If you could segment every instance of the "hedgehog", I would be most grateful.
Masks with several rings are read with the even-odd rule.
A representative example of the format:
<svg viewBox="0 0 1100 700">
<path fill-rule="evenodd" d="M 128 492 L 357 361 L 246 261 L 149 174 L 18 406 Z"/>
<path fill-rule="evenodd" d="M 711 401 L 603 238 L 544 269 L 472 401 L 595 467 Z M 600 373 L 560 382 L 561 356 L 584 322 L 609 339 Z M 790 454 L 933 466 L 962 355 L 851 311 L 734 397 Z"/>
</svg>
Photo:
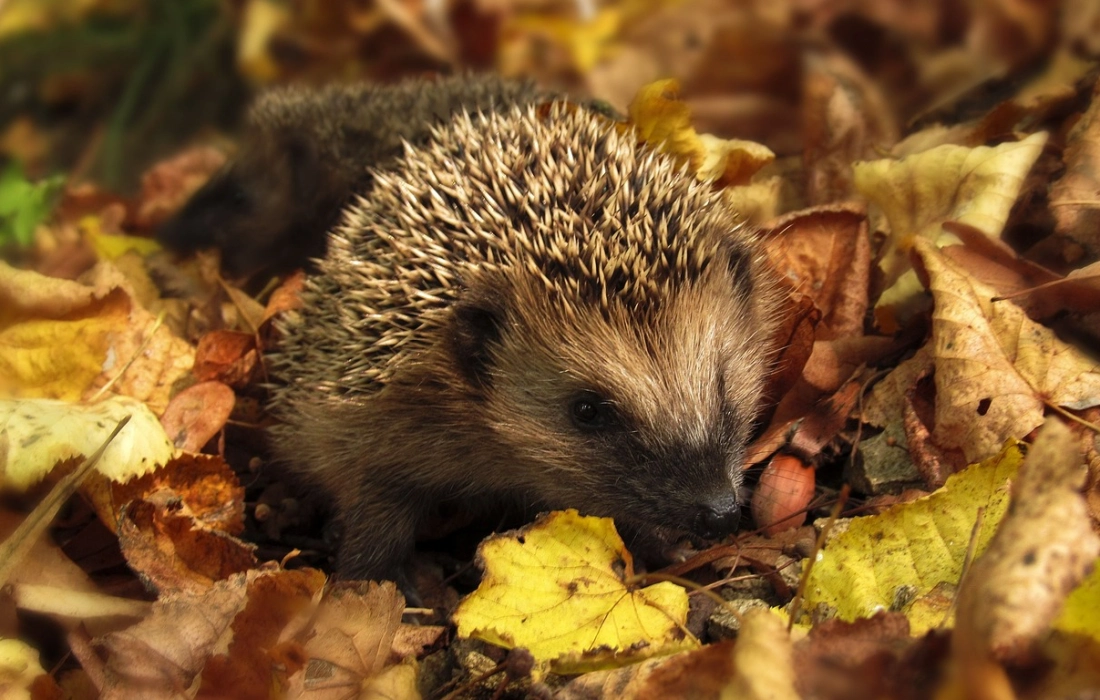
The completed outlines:
<svg viewBox="0 0 1100 700">
<path fill-rule="evenodd" d="M 240 279 L 262 271 L 280 273 L 305 266 L 325 254 L 327 235 L 352 196 L 370 190 L 372 169 L 386 168 L 402 154 L 403 143 L 424 144 L 432 127 L 448 122 L 458 112 L 503 109 L 552 99 L 529 82 L 508 81 L 492 76 L 464 75 L 432 80 L 412 80 L 393 86 L 376 86 L 362 83 L 333 85 L 318 89 L 298 85 L 265 92 L 248 111 L 240 153 L 192 197 L 182 210 L 156 232 L 160 242 L 180 254 L 217 246 L 221 251 L 223 272 Z"/>
<path fill-rule="evenodd" d="M 454 502 L 471 507 L 514 503 L 531 510 L 575 508 L 588 515 L 613 517 L 619 529 L 644 541 L 672 545 L 686 538 L 719 538 L 737 529 L 742 462 L 773 355 L 770 339 L 777 315 L 777 281 L 764 265 L 756 236 L 742 225 L 722 194 L 697 181 L 671 158 L 639 143 L 633 131 L 565 101 L 496 113 L 460 114 L 420 147 L 409 147 L 391 169 L 374 172 L 372 189 L 351 204 L 330 236 L 329 252 L 302 291 L 302 307 L 277 322 L 281 340 L 268 365 L 275 379 L 270 408 L 280 423 L 271 432 L 274 457 L 330 494 L 344 527 L 336 568 L 355 578 L 400 578 L 418 527 L 436 505 Z"/>
</svg>

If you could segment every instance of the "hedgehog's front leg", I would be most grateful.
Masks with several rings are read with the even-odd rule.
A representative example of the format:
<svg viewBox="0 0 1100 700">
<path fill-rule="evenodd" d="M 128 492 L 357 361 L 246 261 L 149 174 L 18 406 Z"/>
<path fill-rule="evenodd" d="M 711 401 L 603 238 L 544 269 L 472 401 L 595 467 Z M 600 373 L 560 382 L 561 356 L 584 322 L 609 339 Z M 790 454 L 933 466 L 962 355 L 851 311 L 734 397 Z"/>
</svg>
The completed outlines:
<svg viewBox="0 0 1100 700">
<path fill-rule="evenodd" d="M 351 579 L 394 580 L 404 584 L 404 566 L 414 547 L 416 530 L 424 507 L 425 495 L 408 486 L 381 485 L 368 480 L 348 489 L 347 493 L 340 497 L 343 534 L 338 556 L 338 569 L 342 576 Z"/>
</svg>

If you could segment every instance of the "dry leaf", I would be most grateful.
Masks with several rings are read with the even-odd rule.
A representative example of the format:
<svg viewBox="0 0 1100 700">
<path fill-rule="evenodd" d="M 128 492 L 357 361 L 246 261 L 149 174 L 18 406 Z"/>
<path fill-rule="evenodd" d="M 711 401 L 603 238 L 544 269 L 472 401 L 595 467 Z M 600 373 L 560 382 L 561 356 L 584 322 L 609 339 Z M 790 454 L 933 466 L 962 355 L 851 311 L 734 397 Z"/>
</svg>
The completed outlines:
<svg viewBox="0 0 1100 700">
<path fill-rule="evenodd" d="M 870 247 L 865 214 L 859 206 L 819 206 L 789 214 L 767 224 L 765 247 L 773 267 L 783 273 L 792 287 L 812 299 L 823 315 L 815 336 L 818 341 L 862 335 L 868 300 L 867 296 L 870 270 Z"/>
<path fill-rule="evenodd" d="M 91 481 L 85 485 L 84 494 L 89 496 L 101 520 L 113 531 L 124 516 L 123 510 L 130 502 L 143 500 L 171 510 L 172 514 L 191 517 L 201 528 L 219 530 L 234 535 L 240 534 L 244 527 L 244 491 L 231 467 L 220 456 L 183 454 L 154 472 L 124 484 Z"/>
<path fill-rule="evenodd" d="M 232 411 L 235 403 L 235 393 L 227 386 L 219 382 L 209 381 L 194 385 L 177 394 L 170 402 L 161 417 L 162 425 L 177 449 L 188 452 L 197 452 L 222 430 Z"/>
<path fill-rule="evenodd" d="M 300 643 L 300 652 L 307 659 L 300 670 L 288 676 L 288 697 L 312 700 L 337 700 L 348 697 L 374 697 L 367 689 L 386 697 L 408 697 L 407 672 L 412 671 L 411 678 L 415 689 L 415 666 L 393 665 L 408 658 L 408 653 L 395 655 L 397 644 L 408 645 L 397 638 L 411 626 L 400 624 L 405 601 L 393 583 L 356 582 L 329 587 L 316 609 L 303 614 L 283 631 L 280 644 Z M 433 644 L 444 631 L 441 627 L 418 627 L 422 646 Z M 398 695 L 385 695 L 380 687 L 397 683 Z"/>
<path fill-rule="evenodd" d="M 643 87 L 629 107 L 630 124 L 635 128 L 640 141 L 652 145 L 690 165 L 691 170 L 700 181 L 713 183 L 716 188 L 747 184 L 752 176 L 775 158 L 775 154 L 760 144 L 748 141 L 719 139 L 709 135 L 699 135 L 692 126 L 690 108 L 678 98 L 679 86 L 675 80 L 661 80 Z"/>
<path fill-rule="evenodd" d="M 194 376 L 201 381 L 217 380 L 234 387 L 244 387 L 250 383 L 259 365 L 259 355 L 254 334 L 227 330 L 219 330 L 205 334 L 199 341 L 195 357 Z"/>
<path fill-rule="evenodd" d="M 975 281 L 928 242 L 919 242 L 917 246 L 935 303 L 932 331 L 932 360 L 935 366 L 936 410 L 933 438 L 942 448 L 959 449 L 970 463 L 993 455 L 1008 437 L 1022 438 L 1041 423 L 1044 403 L 1082 410 L 1100 403 L 1100 367 L 1078 350 L 1058 339 L 1050 330 L 1029 320 L 1021 309 L 1010 302 L 991 302 L 993 291 Z"/>
<path fill-rule="evenodd" d="M 751 700 L 798 700 L 799 696 L 795 689 L 795 672 L 790 634 L 784 620 L 769 610 L 756 609 L 745 612 L 734 653 L 734 675 L 731 683 L 725 688 L 720 696 L 722 700 L 739 700 L 743 698 Z"/>
<path fill-rule="evenodd" d="M 258 566 L 254 553 L 255 545 L 247 544 L 219 530 L 207 529 L 189 515 L 176 513 L 172 503 L 155 504 L 145 501 L 130 502 L 118 524 L 119 545 L 129 565 L 150 586 L 163 593 L 188 592 L 196 594 L 207 589 L 213 583 Z"/>
<path fill-rule="evenodd" d="M 919 239 L 941 244 L 958 240 L 942 230 L 944 221 L 956 221 L 975 228 L 992 237 L 999 237 L 1026 175 L 1041 152 L 1048 136 L 1038 132 L 1018 142 L 992 147 L 967 148 L 955 146 L 942 146 L 898 160 L 881 160 L 855 164 L 855 183 L 860 192 L 883 211 L 889 223 L 889 241 L 880 262 L 888 288 L 877 305 L 879 326 L 891 333 L 905 320 L 904 310 L 917 289 L 915 279 L 902 277 L 910 270 L 909 251 Z"/>
<path fill-rule="evenodd" d="M 961 665 L 990 656 L 1002 662 L 1020 666 L 1037 660 L 1039 648 L 1070 591 L 1084 579 L 1100 554 L 1100 537 L 1093 532 L 1081 491 L 1086 471 L 1071 432 L 1057 419 L 1049 419 L 1039 433 L 1012 485 L 1011 506 L 984 554 L 974 562 L 959 591 L 955 643 L 955 655 Z"/>
</svg>

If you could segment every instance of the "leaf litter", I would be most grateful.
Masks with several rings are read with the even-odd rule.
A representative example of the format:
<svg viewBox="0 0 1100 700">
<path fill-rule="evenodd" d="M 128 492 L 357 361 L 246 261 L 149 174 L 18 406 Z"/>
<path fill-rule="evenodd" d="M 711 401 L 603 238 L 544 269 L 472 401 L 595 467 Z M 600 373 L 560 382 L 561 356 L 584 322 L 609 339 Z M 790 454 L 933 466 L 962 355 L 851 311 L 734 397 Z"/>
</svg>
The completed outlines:
<svg viewBox="0 0 1100 700">
<path fill-rule="evenodd" d="M 28 639 L 14 609 L 32 610 L 54 619 L 73 658 L 50 675 L 33 647 L 5 638 L 0 685 L 28 697 L 55 697 L 63 685 L 73 697 L 402 697 L 550 692 L 562 697 L 1064 697 L 1100 686 L 1096 507 L 1100 470 L 1094 439 L 1100 401 L 1095 294 L 1099 15 L 1083 0 L 1012 8 L 983 4 L 963 20 L 938 5 L 882 2 L 846 7 L 633 0 L 608 3 L 584 18 L 509 2 L 439 16 L 424 7 L 249 3 L 238 24 L 242 71 L 259 81 L 296 74 L 345 75 L 349 60 L 373 78 L 396 78 L 398 55 L 454 63 L 468 60 L 611 101 L 648 145 L 668 151 L 761 229 L 768 255 L 791 288 L 761 436 L 749 449 L 756 524 L 774 535 L 745 535 L 689 555 L 669 573 L 639 571 L 610 523 L 558 512 L 525 531 L 492 537 L 481 547 L 482 587 L 458 603 L 475 584 L 450 560 L 417 555 L 415 588 L 438 609 L 408 608 L 393 583 L 332 582 L 310 565 L 324 565 L 331 534 L 300 534 L 312 518 L 302 494 L 272 477 L 256 444 L 262 425 L 263 352 L 272 342 L 271 317 L 294 306 L 301 275 L 258 292 L 226 283 L 206 256 L 176 268 L 147 238 L 226 158 L 219 149 L 192 148 L 145 171 L 136 198 L 68 182 L 50 213 L 59 180 L 41 176 L 46 133 L 26 119 L 0 134 L 26 166 L 0 176 L 0 246 L 17 245 L 21 265 L 0 267 L 0 441 L 6 485 L 29 509 L 78 457 L 96 448 L 125 408 L 132 424 L 102 461 L 108 472 L 80 487 L 88 518 L 62 517 L 53 528 L 61 548 L 31 547 L 36 562 L 0 604 L 0 637 Z M 820 528 L 845 481 L 862 489 L 814 562 L 803 519 Z M 747 600 L 779 611 L 739 613 L 739 637 L 725 640 L 715 611 L 743 610 Z M 15 0 L 3 26 L 49 27 L 32 3 Z M 89 541 L 111 549 L 130 571 L 90 566 Z M 784 630 L 780 610 L 801 594 L 803 615 Z M 808 566 L 810 587 L 798 593 L 799 572 Z M 721 605 L 700 589 L 721 591 Z"/>
</svg>

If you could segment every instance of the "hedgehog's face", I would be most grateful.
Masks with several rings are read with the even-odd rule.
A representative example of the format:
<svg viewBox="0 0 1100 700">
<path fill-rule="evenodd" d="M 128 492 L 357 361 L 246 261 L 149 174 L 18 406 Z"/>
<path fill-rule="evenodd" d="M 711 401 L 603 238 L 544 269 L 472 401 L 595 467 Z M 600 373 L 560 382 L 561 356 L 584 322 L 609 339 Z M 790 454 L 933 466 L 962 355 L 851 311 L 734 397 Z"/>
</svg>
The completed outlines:
<svg viewBox="0 0 1100 700">
<path fill-rule="evenodd" d="M 763 381 L 768 369 L 767 324 L 750 300 L 751 285 L 737 285 L 725 271 L 716 268 L 667 298 L 657 312 L 637 315 L 620 305 L 555 304 L 543 290 L 510 288 L 512 297 L 490 304 L 459 305 L 460 326 L 466 326 L 469 339 L 488 338 L 489 343 L 466 343 L 467 370 L 481 385 L 490 428 L 525 464 L 514 471 L 530 483 L 517 485 L 552 507 L 575 507 L 587 513 L 647 527 L 662 535 L 690 532 L 709 539 L 731 533 L 736 528 L 743 452 L 756 415 Z"/>
</svg>

